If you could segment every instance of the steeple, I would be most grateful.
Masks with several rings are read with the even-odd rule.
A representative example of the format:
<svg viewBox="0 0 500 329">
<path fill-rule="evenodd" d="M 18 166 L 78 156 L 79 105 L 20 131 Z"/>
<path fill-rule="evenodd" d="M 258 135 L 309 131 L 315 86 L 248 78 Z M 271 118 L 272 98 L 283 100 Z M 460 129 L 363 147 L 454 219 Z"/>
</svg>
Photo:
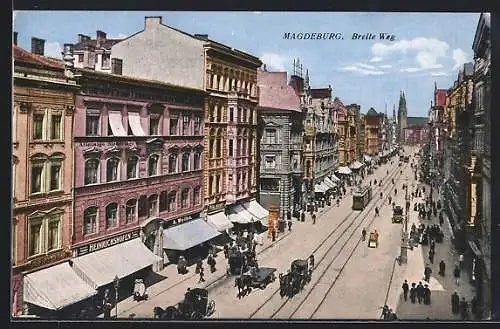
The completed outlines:
<svg viewBox="0 0 500 329">
<path fill-rule="evenodd" d="M 399 110 L 402 111 L 406 111 L 406 100 L 405 98 L 404 91 L 401 91 L 400 95 L 399 106 Z"/>
<path fill-rule="evenodd" d="M 392 118 L 395 123 L 396 121 L 396 113 L 395 104 L 393 104 L 393 111 Z"/>
</svg>

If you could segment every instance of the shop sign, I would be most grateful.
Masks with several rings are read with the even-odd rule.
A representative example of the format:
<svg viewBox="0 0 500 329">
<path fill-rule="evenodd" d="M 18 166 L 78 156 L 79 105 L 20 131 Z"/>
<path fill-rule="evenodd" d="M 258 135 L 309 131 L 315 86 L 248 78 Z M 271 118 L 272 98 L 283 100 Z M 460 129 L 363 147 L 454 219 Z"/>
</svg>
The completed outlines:
<svg viewBox="0 0 500 329">
<path fill-rule="evenodd" d="M 127 147 L 132 148 L 137 147 L 137 143 L 134 141 L 118 141 L 102 142 L 98 141 L 100 142 L 83 142 L 77 143 L 78 146 L 83 147 Z"/>
<path fill-rule="evenodd" d="M 110 247 L 136 238 L 140 237 L 140 229 L 130 232 L 122 234 L 96 242 L 91 243 L 77 248 L 73 251 L 73 257 L 78 257 L 90 253 Z"/>
</svg>

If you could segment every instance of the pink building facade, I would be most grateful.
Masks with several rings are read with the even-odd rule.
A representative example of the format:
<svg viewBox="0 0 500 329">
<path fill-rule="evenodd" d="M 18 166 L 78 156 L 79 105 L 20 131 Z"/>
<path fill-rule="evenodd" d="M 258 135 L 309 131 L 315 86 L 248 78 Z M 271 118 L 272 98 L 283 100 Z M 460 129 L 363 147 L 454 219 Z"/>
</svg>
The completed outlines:
<svg viewBox="0 0 500 329">
<path fill-rule="evenodd" d="M 109 246 L 139 237 L 146 246 L 157 256 L 164 258 L 162 235 L 163 228 L 198 216 L 203 208 L 203 116 L 204 91 L 184 88 L 162 83 L 80 69 L 80 83 L 83 91 L 76 98 L 74 139 L 75 159 L 75 176 L 73 256 L 78 257 Z M 153 271 L 162 270 L 163 260 L 153 264 Z"/>
</svg>

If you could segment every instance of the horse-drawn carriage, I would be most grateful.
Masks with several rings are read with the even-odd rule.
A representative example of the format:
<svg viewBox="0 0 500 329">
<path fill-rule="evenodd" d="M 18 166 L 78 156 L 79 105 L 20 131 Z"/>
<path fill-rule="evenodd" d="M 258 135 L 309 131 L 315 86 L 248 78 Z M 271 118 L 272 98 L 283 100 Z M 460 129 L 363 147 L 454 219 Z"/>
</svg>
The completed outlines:
<svg viewBox="0 0 500 329">
<path fill-rule="evenodd" d="M 228 276 L 235 275 L 240 275 L 248 271 L 251 266 L 255 266 L 256 260 L 256 255 L 254 251 L 248 250 L 242 252 L 238 249 L 231 250 L 231 248 L 228 253 L 228 265 L 227 274 Z"/>
<path fill-rule="evenodd" d="M 290 269 L 286 274 L 280 274 L 280 293 L 281 297 L 287 296 L 291 298 L 292 297 L 303 289 L 306 284 L 311 280 L 312 269 L 309 268 L 309 262 L 306 260 L 300 259 L 292 261 Z"/>
<path fill-rule="evenodd" d="M 402 223 L 403 219 L 403 208 L 400 206 L 394 206 L 393 209 L 392 223 Z"/>
<path fill-rule="evenodd" d="M 212 315 L 215 311 L 215 301 L 208 299 L 208 293 L 206 289 L 196 288 L 190 289 L 185 293 L 185 299 L 176 306 L 170 306 L 164 309 L 158 306 L 154 308 L 154 318 L 162 320 L 199 320 Z"/>
<path fill-rule="evenodd" d="M 368 247 L 375 248 L 379 247 L 378 246 L 378 235 L 377 231 L 373 232 L 370 232 L 369 238 L 368 241 Z"/>
<path fill-rule="evenodd" d="M 275 281 L 276 277 L 274 273 L 277 272 L 275 268 L 262 267 L 258 268 L 254 267 L 251 267 L 250 270 L 244 273 L 240 276 L 235 279 L 235 285 L 242 289 L 259 288 L 263 290 L 267 287 L 267 285 Z"/>
</svg>

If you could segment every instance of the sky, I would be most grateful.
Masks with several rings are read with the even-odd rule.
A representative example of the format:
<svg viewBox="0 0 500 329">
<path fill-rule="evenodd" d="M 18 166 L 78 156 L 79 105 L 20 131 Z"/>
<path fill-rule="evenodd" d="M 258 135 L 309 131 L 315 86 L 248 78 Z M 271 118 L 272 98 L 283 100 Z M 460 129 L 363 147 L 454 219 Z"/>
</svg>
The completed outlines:
<svg viewBox="0 0 500 329">
<path fill-rule="evenodd" d="M 13 16 L 14 31 L 18 32 L 18 45 L 27 50 L 31 49 L 31 37 L 46 39 L 45 54 L 62 59 L 61 51 L 64 43 L 77 43 L 77 34 L 85 34 L 95 38 L 97 30 L 104 31 L 109 38 L 124 38 L 144 29 L 144 16 L 162 16 L 163 23 L 191 34 L 208 34 L 210 39 L 257 56 L 265 63 L 268 71 L 286 71 L 292 73 L 294 59 L 298 58 L 309 75 L 312 88 L 332 87 L 334 97 L 338 97 L 346 104 L 355 103 L 361 105 L 361 112 L 366 113 L 371 106 L 381 113 L 387 108 L 388 114 L 392 116 L 393 105 L 397 107 L 401 90 L 405 91 L 409 116 L 427 116 L 433 96 L 434 82 L 440 88 L 446 89 L 451 87 L 464 63 L 471 62 L 473 57 L 472 45 L 480 13 L 384 13 L 312 12 L 213 12 L 69 11 L 16 11 Z M 343 39 L 315 40 L 298 39 L 299 33 L 333 33 L 339 33 Z M 374 40 L 352 40 L 353 33 L 361 35 L 370 33 L 376 36 Z M 380 33 L 395 35 L 393 41 L 380 39 Z M 285 33 L 295 33 L 296 39 L 284 39 Z"/>
</svg>

